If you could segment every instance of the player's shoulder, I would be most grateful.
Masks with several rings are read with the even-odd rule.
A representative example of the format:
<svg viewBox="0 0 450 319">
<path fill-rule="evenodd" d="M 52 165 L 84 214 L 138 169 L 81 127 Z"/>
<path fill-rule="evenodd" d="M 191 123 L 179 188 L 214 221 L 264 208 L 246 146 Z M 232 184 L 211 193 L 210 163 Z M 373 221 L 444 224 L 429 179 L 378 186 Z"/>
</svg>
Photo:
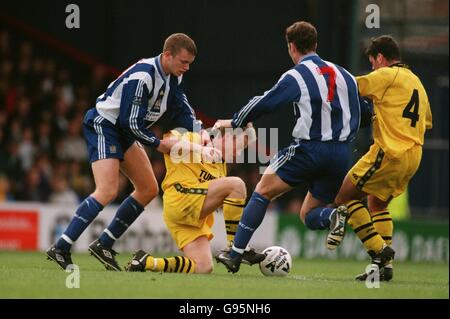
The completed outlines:
<svg viewBox="0 0 450 319">
<path fill-rule="evenodd" d="M 389 76 L 390 77 L 394 76 L 398 74 L 398 69 L 397 67 L 393 67 L 385 66 L 387 67 L 382 67 L 369 73 L 370 74 L 374 76 L 387 77 Z"/>
<path fill-rule="evenodd" d="M 144 71 L 150 72 L 148 71 L 154 72 L 154 71 L 156 68 L 156 58 L 154 57 L 152 58 L 143 58 L 137 61 L 134 66 L 134 70 L 135 72 L 140 70 L 146 72 Z"/>
<path fill-rule="evenodd" d="M 129 77 L 132 79 L 137 79 L 147 81 L 145 82 L 152 81 L 154 78 L 156 68 L 156 64 L 155 63 L 154 58 L 143 58 L 138 61 L 132 66 L 130 67 L 126 73 L 129 73 Z"/>
<path fill-rule="evenodd" d="M 358 76 L 356 78 L 358 84 L 365 83 L 366 81 L 382 83 L 391 83 L 395 79 L 398 74 L 398 69 L 395 69 L 391 67 L 382 67 L 377 69 L 376 69 L 367 74 Z"/>
</svg>

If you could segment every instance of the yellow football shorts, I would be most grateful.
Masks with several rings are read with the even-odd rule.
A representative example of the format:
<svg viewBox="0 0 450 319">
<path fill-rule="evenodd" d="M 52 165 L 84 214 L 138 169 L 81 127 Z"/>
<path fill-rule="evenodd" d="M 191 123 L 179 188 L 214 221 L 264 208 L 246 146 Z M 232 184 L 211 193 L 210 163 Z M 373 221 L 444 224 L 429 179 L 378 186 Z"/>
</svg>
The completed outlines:
<svg viewBox="0 0 450 319">
<path fill-rule="evenodd" d="M 422 147 L 417 145 L 407 151 L 397 158 L 385 153 L 378 145 L 373 144 L 370 149 L 350 170 L 348 175 L 355 186 L 364 192 L 375 196 L 381 200 L 386 201 L 398 196 L 404 192 L 410 180 L 416 172 L 420 163 L 422 155 Z"/>
<path fill-rule="evenodd" d="M 207 193 L 209 181 L 208 182 L 200 183 L 194 188 L 185 188 L 180 184 L 176 184 L 165 191 L 163 197 L 163 218 L 171 234 L 177 245 L 181 250 L 188 244 L 201 236 L 206 236 L 210 241 L 214 236 L 211 229 L 214 223 L 214 214 L 210 214 L 206 217 L 200 220 L 200 215 Z"/>
</svg>

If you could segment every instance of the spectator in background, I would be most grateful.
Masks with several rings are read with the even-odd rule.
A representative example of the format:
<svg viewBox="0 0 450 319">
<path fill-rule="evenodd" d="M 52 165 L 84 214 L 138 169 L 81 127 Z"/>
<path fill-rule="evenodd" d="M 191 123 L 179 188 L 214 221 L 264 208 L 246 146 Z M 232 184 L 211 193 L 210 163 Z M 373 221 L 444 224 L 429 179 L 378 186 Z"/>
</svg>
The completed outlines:
<svg viewBox="0 0 450 319">
<path fill-rule="evenodd" d="M 19 145 L 14 142 L 10 142 L 6 145 L 7 155 L 2 159 L 3 165 L 3 170 L 6 175 L 9 179 L 11 183 L 11 191 L 15 198 L 19 199 L 19 194 L 24 191 L 25 186 L 24 181 L 25 172 L 23 170 L 23 166 L 20 157 L 18 153 Z"/>
<path fill-rule="evenodd" d="M 52 146 L 51 125 L 48 120 L 43 119 L 45 120 L 40 121 L 37 128 L 37 133 L 35 136 L 36 146 L 39 150 L 48 154 L 51 154 L 52 148 Z"/>
<path fill-rule="evenodd" d="M 60 152 L 57 154 L 60 159 L 65 160 L 85 161 L 88 157 L 87 151 L 86 144 L 85 140 L 81 137 L 82 121 L 82 114 L 77 114 L 70 119 L 68 124 L 67 131 L 67 136 L 62 139 L 61 143 L 62 143 Z"/>
<path fill-rule="evenodd" d="M 22 200 L 31 201 L 43 202 L 48 200 L 51 190 L 50 186 L 46 178 L 39 169 L 38 167 L 34 166 L 26 173 L 25 181 L 25 185 L 18 199 Z"/>
<path fill-rule="evenodd" d="M 51 184 L 52 192 L 49 198 L 49 202 L 54 204 L 65 205 L 68 207 L 72 206 L 76 206 L 80 203 L 76 194 L 69 186 L 67 179 L 64 175 L 53 175 L 51 180 Z"/>
<path fill-rule="evenodd" d="M 9 179 L 5 175 L 0 173 L 0 203 L 3 202 L 7 201 L 13 198 L 10 192 L 10 184 Z"/>
<path fill-rule="evenodd" d="M 18 150 L 20 158 L 22 163 L 22 167 L 24 171 L 28 171 L 33 164 L 33 158 L 35 154 L 36 151 L 35 146 L 33 141 L 34 137 L 34 134 L 32 129 L 26 126 L 23 130 L 23 135 L 22 140 L 19 145 L 19 150 Z"/>
<path fill-rule="evenodd" d="M 61 88 L 61 97 L 64 102 L 68 105 L 72 105 L 74 102 L 74 90 L 72 84 L 70 80 L 70 75 L 67 69 L 62 69 L 58 74 L 58 83 Z"/>
</svg>

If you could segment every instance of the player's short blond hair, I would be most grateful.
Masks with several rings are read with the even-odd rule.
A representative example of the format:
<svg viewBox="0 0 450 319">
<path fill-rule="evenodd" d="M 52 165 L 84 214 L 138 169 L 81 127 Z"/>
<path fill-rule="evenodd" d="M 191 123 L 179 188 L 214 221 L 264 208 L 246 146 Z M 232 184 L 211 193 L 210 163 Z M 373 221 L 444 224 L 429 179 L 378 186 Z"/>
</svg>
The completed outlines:
<svg viewBox="0 0 450 319">
<path fill-rule="evenodd" d="M 164 43 L 163 52 L 168 51 L 174 56 L 178 54 L 181 50 L 181 49 L 185 49 L 190 53 L 195 56 L 197 55 L 197 48 L 195 42 L 187 35 L 183 33 L 174 33 L 167 38 Z"/>
</svg>

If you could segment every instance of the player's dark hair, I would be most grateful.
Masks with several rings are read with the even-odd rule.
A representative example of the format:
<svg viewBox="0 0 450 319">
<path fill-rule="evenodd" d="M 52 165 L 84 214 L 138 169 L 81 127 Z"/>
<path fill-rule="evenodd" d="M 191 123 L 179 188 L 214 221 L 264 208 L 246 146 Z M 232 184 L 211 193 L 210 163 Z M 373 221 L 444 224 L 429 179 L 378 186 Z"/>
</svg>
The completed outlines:
<svg viewBox="0 0 450 319">
<path fill-rule="evenodd" d="M 190 53 L 195 56 L 197 55 L 197 48 L 195 42 L 187 35 L 183 33 L 177 33 L 170 35 L 165 41 L 163 51 L 164 52 L 169 50 L 174 57 L 177 54 L 182 50 L 180 49 L 185 49 Z"/>
<path fill-rule="evenodd" d="M 387 35 L 383 35 L 376 38 L 372 38 L 370 43 L 367 48 L 365 52 L 367 56 L 371 56 L 375 58 L 380 53 L 389 61 L 396 60 L 400 60 L 401 58 L 399 46 L 392 36 Z"/>
<path fill-rule="evenodd" d="M 313 51 L 316 51 L 317 41 L 317 32 L 315 27 L 311 24 L 307 22 L 303 21 L 299 21 L 290 26 L 286 30 L 286 41 L 289 43 L 294 43 L 298 51 L 303 54 Z"/>
</svg>

